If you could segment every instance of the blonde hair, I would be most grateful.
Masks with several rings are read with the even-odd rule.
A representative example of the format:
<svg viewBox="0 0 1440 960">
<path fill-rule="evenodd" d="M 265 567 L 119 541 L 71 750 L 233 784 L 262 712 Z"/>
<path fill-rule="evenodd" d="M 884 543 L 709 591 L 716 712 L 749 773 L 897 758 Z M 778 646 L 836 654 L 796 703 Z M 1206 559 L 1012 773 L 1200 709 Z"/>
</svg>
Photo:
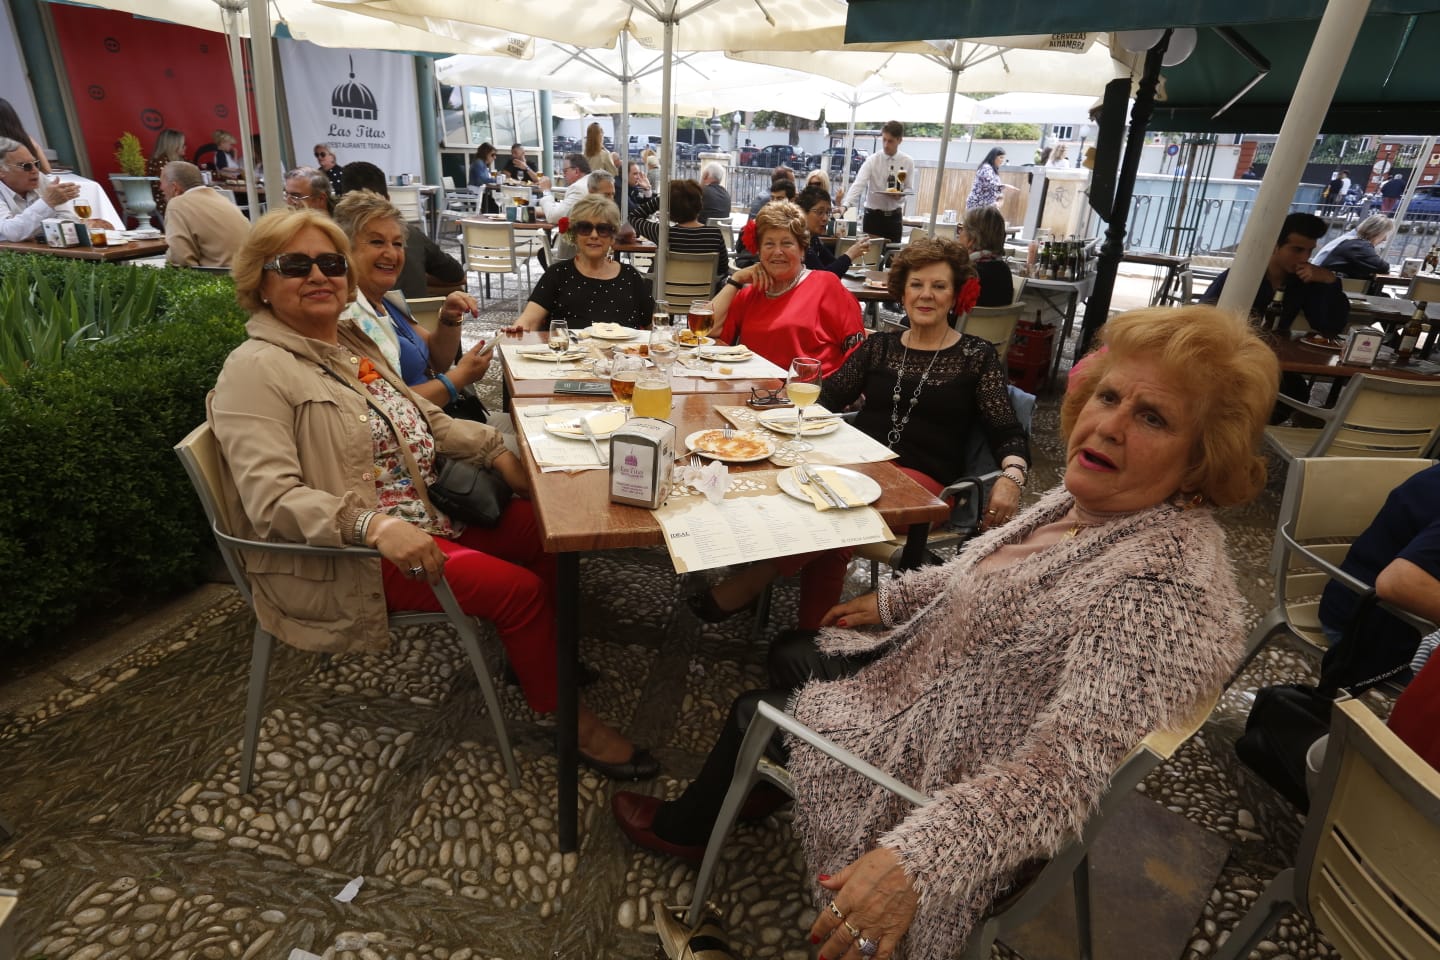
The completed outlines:
<svg viewBox="0 0 1440 960">
<path fill-rule="evenodd" d="M 825 191 L 827 195 L 833 193 L 830 178 L 827 171 L 823 169 L 816 169 L 809 174 L 806 179 L 806 187 L 818 183 Z"/>
<path fill-rule="evenodd" d="M 152 158 L 168 161 L 173 160 L 184 159 L 184 149 L 185 134 L 181 131 L 172 128 L 163 130 L 157 137 Z"/>
<path fill-rule="evenodd" d="M 572 206 L 567 216 L 572 226 L 567 234 L 573 241 L 574 231 L 573 224 L 579 220 L 584 220 L 594 223 L 607 223 L 618 229 L 620 222 L 620 214 L 617 205 L 604 195 L 591 193 L 579 198 Z"/>
<path fill-rule="evenodd" d="M 1243 316 L 1204 305 L 1176 308 L 1158 307 L 1130 311 L 1108 321 L 1099 332 L 1105 348 L 1089 355 L 1073 377 L 1061 407 L 1061 430 L 1067 442 L 1079 415 L 1105 374 L 1118 362 L 1132 360 L 1156 363 L 1184 398 L 1197 429 L 1190 465 L 1181 480 L 1180 493 L 1198 494 L 1220 507 L 1248 502 L 1265 486 L 1265 461 L 1259 452 L 1265 425 L 1274 405 L 1279 383 L 1279 364 L 1273 351 L 1256 335 Z"/>
<path fill-rule="evenodd" d="M 396 221 L 404 231 L 406 222 L 401 211 L 386 198 L 370 190 L 353 190 L 346 193 L 336 202 L 333 214 L 336 223 L 352 241 L 374 220 L 389 219 Z"/>
<path fill-rule="evenodd" d="M 757 254 L 766 232 L 773 230 L 785 230 L 792 234 L 803 249 L 809 242 L 809 233 L 804 215 L 799 206 L 789 200 L 772 201 L 761 207 L 755 218 L 755 241 Z"/>
<path fill-rule="evenodd" d="M 261 217 L 251 229 L 244 243 L 235 255 L 231 272 L 235 283 L 237 300 L 241 307 L 253 313 L 266 307 L 260 296 L 260 289 L 264 276 L 264 265 L 283 252 L 299 233 L 312 226 L 325 235 L 337 252 L 350 258 L 350 244 L 343 231 L 330 217 L 316 210 L 306 208 L 298 210 L 275 210 Z M 354 299 L 357 283 L 353 262 L 349 262 L 347 270 L 347 302 Z"/>
</svg>

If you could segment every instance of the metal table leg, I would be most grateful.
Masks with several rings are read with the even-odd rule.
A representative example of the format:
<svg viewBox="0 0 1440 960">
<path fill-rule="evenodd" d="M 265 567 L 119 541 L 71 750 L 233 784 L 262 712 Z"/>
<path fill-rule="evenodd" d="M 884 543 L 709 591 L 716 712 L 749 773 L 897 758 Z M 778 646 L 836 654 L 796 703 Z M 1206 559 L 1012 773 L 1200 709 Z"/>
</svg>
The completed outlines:
<svg viewBox="0 0 1440 960">
<path fill-rule="evenodd" d="M 565 552 L 557 555 L 557 681 L 558 693 L 557 716 L 557 753 L 558 763 L 557 786 L 557 811 L 559 848 L 563 853 L 578 849 L 578 693 L 577 682 L 580 577 L 578 552 Z"/>
<path fill-rule="evenodd" d="M 900 561 L 900 569 L 905 570 L 917 568 L 924 563 L 927 552 L 927 542 L 931 524 L 927 522 L 914 524 L 909 526 Z"/>
</svg>

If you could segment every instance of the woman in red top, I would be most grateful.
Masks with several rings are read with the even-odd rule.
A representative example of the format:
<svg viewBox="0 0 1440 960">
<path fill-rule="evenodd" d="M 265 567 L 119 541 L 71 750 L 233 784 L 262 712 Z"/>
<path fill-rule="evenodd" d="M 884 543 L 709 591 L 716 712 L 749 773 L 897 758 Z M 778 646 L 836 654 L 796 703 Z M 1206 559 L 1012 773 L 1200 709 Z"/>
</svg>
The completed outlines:
<svg viewBox="0 0 1440 960">
<path fill-rule="evenodd" d="M 839 368 L 850 351 L 864 339 L 859 303 L 832 273 L 806 269 L 803 257 L 809 240 L 805 218 L 798 206 L 787 201 L 774 201 L 763 207 L 754 219 L 754 236 L 747 225 L 744 237 L 747 248 L 759 250 L 759 261 L 734 273 L 714 299 L 715 316 L 723 325 L 718 338 L 727 343 L 744 345 L 781 368 L 787 368 L 797 355 L 819 359 L 825 377 Z"/>
</svg>

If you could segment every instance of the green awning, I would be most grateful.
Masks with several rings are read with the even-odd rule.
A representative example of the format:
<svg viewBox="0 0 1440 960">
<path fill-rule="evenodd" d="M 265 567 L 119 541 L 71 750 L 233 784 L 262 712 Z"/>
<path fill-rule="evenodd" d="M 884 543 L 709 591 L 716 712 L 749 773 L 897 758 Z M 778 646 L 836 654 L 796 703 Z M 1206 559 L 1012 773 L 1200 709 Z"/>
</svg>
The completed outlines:
<svg viewBox="0 0 1440 960">
<path fill-rule="evenodd" d="M 942 6 L 923 0 L 850 0 L 846 42 L 1047 32 L 1089 32 L 1200 24 L 1195 52 L 1183 64 L 1163 70 L 1163 100 L 1157 103 L 1149 128 L 1175 131 L 1278 132 L 1317 29 L 1323 0 L 1213 0 L 1204 4 L 1163 2 L 1129 5 L 1098 3 L 1041 4 L 1022 0 L 1006 5 L 959 2 Z M 1435 0 L 1374 0 L 1321 129 L 1333 133 L 1431 134 L 1440 131 L 1440 71 L 1433 60 L 1440 52 L 1440 4 Z M 1211 119 L 1258 71 L 1209 25 L 1229 26 L 1270 64 L 1269 74 L 1219 117 Z"/>
</svg>

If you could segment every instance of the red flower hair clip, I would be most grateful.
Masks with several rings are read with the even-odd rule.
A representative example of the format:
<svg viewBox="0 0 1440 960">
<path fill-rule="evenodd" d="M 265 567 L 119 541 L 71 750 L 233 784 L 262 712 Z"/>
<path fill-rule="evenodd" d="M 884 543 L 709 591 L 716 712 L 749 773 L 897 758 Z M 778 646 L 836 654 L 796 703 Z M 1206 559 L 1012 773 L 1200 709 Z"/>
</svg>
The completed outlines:
<svg viewBox="0 0 1440 960">
<path fill-rule="evenodd" d="M 966 280 L 957 296 L 955 304 L 955 312 L 959 315 L 967 315 L 977 303 L 980 293 L 980 284 L 977 278 L 972 276 Z"/>
<path fill-rule="evenodd" d="M 561 217 L 557 224 L 557 229 L 562 234 L 567 234 L 570 230 L 570 222 L 568 217 Z"/>
<path fill-rule="evenodd" d="M 746 224 L 742 230 L 740 239 L 745 248 L 753 253 L 758 253 L 758 243 L 756 239 L 756 232 L 755 221 L 752 217 Z"/>
</svg>

